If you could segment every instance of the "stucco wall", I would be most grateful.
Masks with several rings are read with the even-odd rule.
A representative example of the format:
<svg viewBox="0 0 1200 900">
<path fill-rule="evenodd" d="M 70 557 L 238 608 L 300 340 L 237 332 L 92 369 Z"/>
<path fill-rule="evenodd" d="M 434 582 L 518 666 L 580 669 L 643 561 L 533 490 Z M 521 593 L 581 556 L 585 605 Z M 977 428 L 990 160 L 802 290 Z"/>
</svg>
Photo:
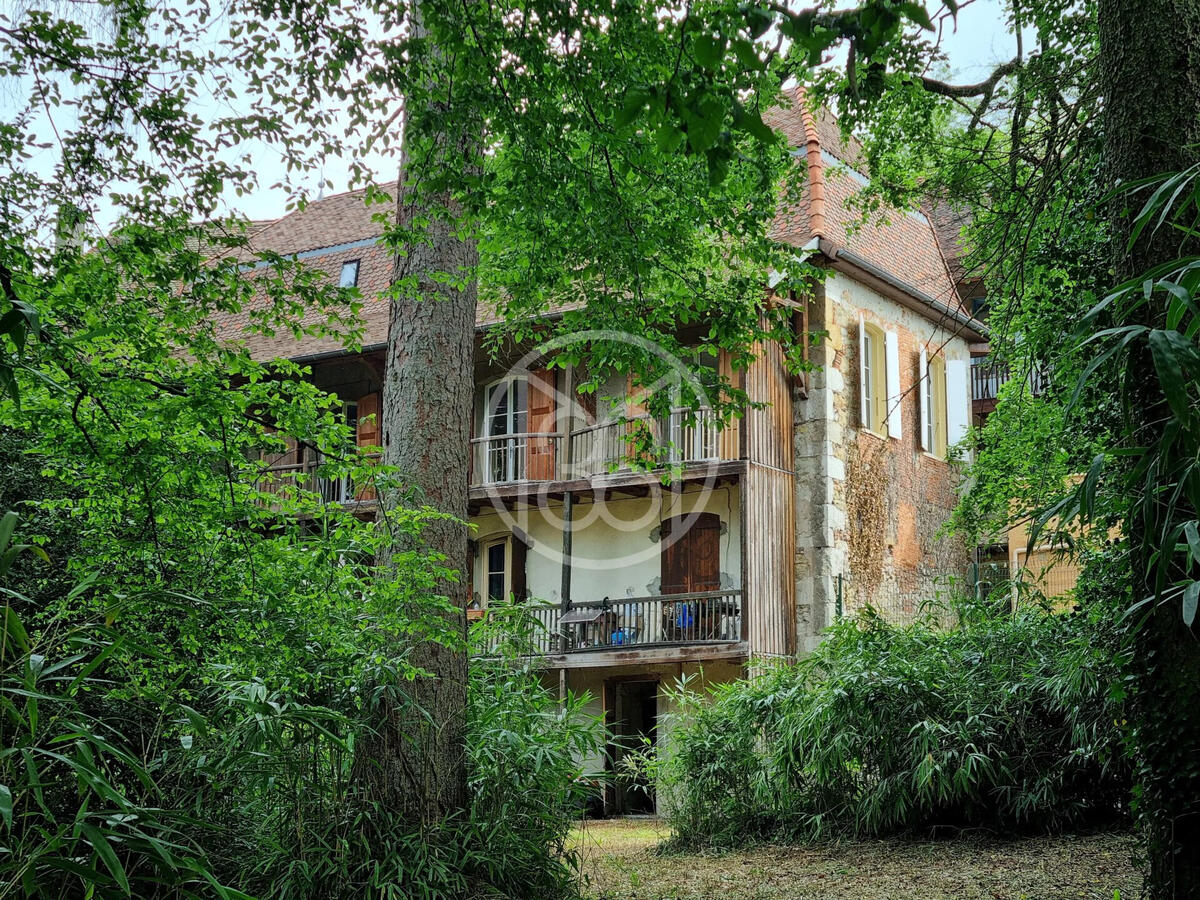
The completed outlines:
<svg viewBox="0 0 1200 900">
<path fill-rule="evenodd" d="M 835 614 L 838 575 L 842 576 L 844 608 L 848 613 L 868 602 L 895 619 L 909 618 L 922 601 L 946 592 L 948 574 L 965 571 L 970 557 L 965 542 L 939 533 L 957 501 L 961 476 L 959 466 L 922 451 L 919 427 L 919 355 L 922 348 L 947 360 L 969 361 L 968 343 L 947 329 L 835 271 L 826 281 L 810 320 L 811 327 L 829 332 L 812 356 L 821 368 L 811 376 L 808 397 L 796 403 L 797 519 L 797 589 L 800 650 L 812 648 Z M 901 400 L 901 438 L 881 437 L 860 427 L 858 338 L 860 312 L 868 323 L 897 333 Z M 969 407 L 960 412 L 969 421 Z"/>
<path fill-rule="evenodd" d="M 657 698 L 658 708 L 658 728 L 656 738 L 656 748 L 659 753 L 670 752 L 671 732 L 677 723 L 673 715 L 679 711 L 668 695 L 684 678 L 692 690 L 705 691 L 714 684 L 731 681 L 743 676 L 742 664 L 722 661 L 713 661 L 706 663 L 665 664 L 636 667 L 595 668 L 567 670 L 567 686 L 572 693 L 589 695 L 585 708 L 586 713 L 600 718 L 604 716 L 605 681 L 610 679 L 639 680 L 657 680 L 659 685 Z M 602 753 L 584 760 L 584 772 L 599 773 L 605 771 L 605 761 Z M 558 670 L 548 670 L 544 675 L 548 686 L 558 689 Z M 657 799 L 660 814 L 669 801 L 660 788 Z"/>
<path fill-rule="evenodd" d="M 720 564 L 722 587 L 741 588 L 741 534 L 737 483 L 717 486 L 687 485 L 682 493 L 654 489 L 649 497 L 608 497 L 597 503 L 586 497 L 576 501 L 573 509 L 572 599 L 580 603 L 612 598 L 653 596 L 660 593 L 661 564 L 658 530 L 663 519 L 696 511 L 716 513 L 721 519 Z M 555 501 L 543 507 L 498 513 L 490 508 L 471 519 L 477 547 L 472 590 L 482 598 L 485 592 L 484 549 L 490 540 L 512 533 L 514 525 L 528 536 L 527 587 L 533 597 L 559 603 L 561 596 L 562 560 L 562 505 Z"/>
</svg>

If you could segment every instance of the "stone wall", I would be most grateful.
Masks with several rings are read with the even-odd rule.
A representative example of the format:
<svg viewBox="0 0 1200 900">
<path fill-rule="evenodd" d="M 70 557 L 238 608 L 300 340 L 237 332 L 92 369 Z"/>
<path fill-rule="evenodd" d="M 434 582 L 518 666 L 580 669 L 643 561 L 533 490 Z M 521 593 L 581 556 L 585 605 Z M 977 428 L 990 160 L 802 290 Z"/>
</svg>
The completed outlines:
<svg viewBox="0 0 1200 900">
<path fill-rule="evenodd" d="M 921 450 L 919 426 L 919 354 L 923 347 L 929 356 L 969 360 L 968 343 L 943 327 L 839 273 L 831 273 L 810 314 L 810 328 L 828 332 L 828 337 L 813 349 L 812 359 L 820 368 L 810 376 L 807 398 L 796 401 L 795 446 L 797 473 L 797 556 L 796 563 L 799 652 L 810 650 L 836 614 L 839 575 L 842 581 L 843 609 L 850 613 L 869 603 L 891 618 L 909 619 L 922 602 L 954 589 L 948 579 L 956 573 L 965 574 L 971 556 L 964 541 L 940 533 L 957 501 L 961 478 L 960 467 Z M 901 401 L 901 438 L 881 437 L 861 427 L 858 342 L 860 312 L 868 323 L 898 333 Z"/>
</svg>

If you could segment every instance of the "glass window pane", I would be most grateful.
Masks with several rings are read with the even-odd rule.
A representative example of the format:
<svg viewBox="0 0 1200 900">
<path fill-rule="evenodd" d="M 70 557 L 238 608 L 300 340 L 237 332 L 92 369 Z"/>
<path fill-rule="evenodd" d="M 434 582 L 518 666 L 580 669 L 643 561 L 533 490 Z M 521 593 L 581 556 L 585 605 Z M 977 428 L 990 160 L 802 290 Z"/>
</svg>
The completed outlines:
<svg viewBox="0 0 1200 900">
<path fill-rule="evenodd" d="M 513 433 L 527 433 L 527 406 L 528 402 L 527 389 L 527 382 L 523 379 L 515 379 L 513 383 L 514 406 L 513 413 Z"/>
<path fill-rule="evenodd" d="M 490 545 L 487 552 L 487 592 L 490 600 L 504 600 L 506 548 L 505 543 L 501 541 Z"/>
<path fill-rule="evenodd" d="M 509 433 L 509 394 L 507 381 L 489 387 L 486 412 L 488 427 L 486 432 L 490 435 L 501 435 Z"/>
<path fill-rule="evenodd" d="M 357 286 L 359 270 L 359 261 L 355 260 L 344 263 L 342 267 L 339 282 L 339 286 L 345 288 L 353 287 Z"/>
</svg>

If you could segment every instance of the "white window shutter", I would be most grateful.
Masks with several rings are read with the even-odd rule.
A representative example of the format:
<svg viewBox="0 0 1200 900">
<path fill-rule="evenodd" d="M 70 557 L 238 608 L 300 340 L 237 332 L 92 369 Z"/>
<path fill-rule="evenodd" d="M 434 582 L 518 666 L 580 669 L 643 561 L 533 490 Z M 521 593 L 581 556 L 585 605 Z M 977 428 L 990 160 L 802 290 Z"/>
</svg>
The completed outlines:
<svg viewBox="0 0 1200 900">
<path fill-rule="evenodd" d="M 898 335 L 893 331 L 888 331 L 885 336 L 885 359 L 887 410 L 887 428 L 890 437 L 898 439 L 902 436 L 901 428 L 902 424 Z"/>
<path fill-rule="evenodd" d="M 859 383 L 860 405 L 860 421 L 863 427 L 870 429 L 872 423 L 872 418 L 869 406 L 869 387 L 867 379 L 867 357 L 865 321 L 862 313 L 860 313 L 858 327 L 859 349 Z"/>
<path fill-rule="evenodd" d="M 920 435 L 920 444 L 922 449 L 928 452 L 932 450 L 932 442 L 930 432 L 930 420 L 931 386 L 927 352 L 923 346 L 920 351 L 919 376 L 919 405 L 918 428 Z"/>
<path fill-rule="evenodd" d="M 946 364 L 946 373 L 947 421 L 948 425 L 947 432 L 948 445 L 953 446 L 964 438 L 968 429 L 970 410 L 970 393 L 967 361 L 961 360 L 948 360 Z"/>
</svg>

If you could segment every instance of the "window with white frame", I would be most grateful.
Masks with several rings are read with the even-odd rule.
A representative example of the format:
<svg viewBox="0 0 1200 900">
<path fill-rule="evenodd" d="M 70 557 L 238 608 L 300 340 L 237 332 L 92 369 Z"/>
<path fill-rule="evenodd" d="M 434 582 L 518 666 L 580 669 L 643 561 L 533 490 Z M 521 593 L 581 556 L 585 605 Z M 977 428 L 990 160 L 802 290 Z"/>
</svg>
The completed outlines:
<svg viewBox="0 0 1200 900">
<path fill-rule="evenodd" d="M 969 365 L 966 359 L 956 359 L 940 354 L 931 356 L 922 348 L 920 355 L 921 448 L 940 458 L 947 458 L 950 448 L 961 443 L 968 433 L 971 407 Z"/>
<path fill-rule="evenodd" d="M 506 539 L 501 539 L 487 545 L 485 551 L 485 590 L 488 603 L 505 600 L 508 594 L 507 555 L 508 543 Z"/>
<path fill-rule="evenodd" d="M 925 399 L 923 406 L 923 438 L 922 447 L 933 455 L 944 458 L 947 451 L 946 369 L 944 360 L 938 355 L 929 360 L 924 368 L 924 384 L 922 395 Z"/>
<path fill-rule="evenodd" d="M 861 423 L 867 430 L 880 435 L 899 438 L 901 433 L 898 344 L 897 334 L 892 331 L 885 332 L 859 315 L 859 347 Z"/>
<path fill-rule="evenodd" d="M 509 377 L 489 385 L 484 392 L 483 426 L 484 448 L 484 470 L 487 483 L 501 483 L 525 479 L 528 405 L 528 385 L 524 377 Z"/>
<path fill-rule="evenodd" d="M 512 599 L 523 600 L 527 597 L 526 575 L 528 540 L 520 531 L 493 539 L 483 544 L 482 554 L 483 574 L 483 588 L 488 604 Z"/>
<path fill-rule="evenodd" d="M 867 324 L 862 327 L 862 335 L 860 343 L 861 357 L 862 424 L 871 431 L 883 433 L 885 414 L 883 403 L 886 393 L 884 378 L 885 365 L 883 360 L 884 342 L 882 333 L 872 325 Z"/>
<path fill-rule="evenodd" d="M 343 263 L 340 274 L 339 281 L 339 287 L 346 288 L 356 287 L 358 283 L 360 260 L 354 260 Z"/>
</svg>

